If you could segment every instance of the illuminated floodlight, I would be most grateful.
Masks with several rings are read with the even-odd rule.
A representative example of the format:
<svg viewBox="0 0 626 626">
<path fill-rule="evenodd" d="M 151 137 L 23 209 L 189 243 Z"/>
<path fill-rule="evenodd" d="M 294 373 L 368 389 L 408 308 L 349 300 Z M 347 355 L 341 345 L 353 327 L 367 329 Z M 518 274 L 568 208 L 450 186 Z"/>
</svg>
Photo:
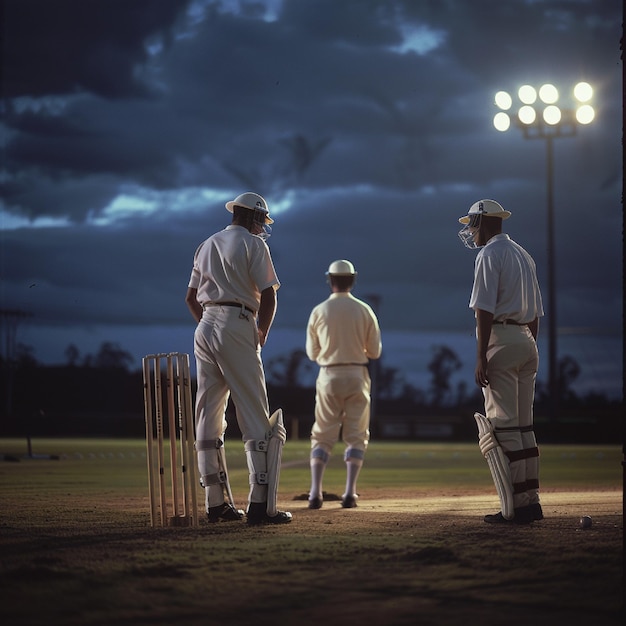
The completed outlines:
<svg viewBox="0 0 626 626">
<path fill-rule="evenodd" d="M 509 115 L 507 113 L 501 111 L 501 112 L 497 113 L 494 117 L 493 123 L 495 128 L 499 131 L 503 132 L 508 130 L 510 126 L 511 122 Z"/>
<path fill-rule="evenodd" d="M 555 104 L 559 97 L 558 90 L 554 85 L 550 84 L 544 84 L 539 90 L 539 96 L 542 101 L 547 104 Z"/>
<path fill-rule="evenodd" d="M 518 117 L 520 121 L 524 124 L 529 125 L 534 123 L 536 119 L 536 112 L 534 108 L 530 106 L 526 105 L 526 106 L 521 107 L 518 113 Z"/>
<path fill-rule="evenodd" d="M 592 122 L 595 116 L 595 112 L 592 106 L 585 104 L 578 108 L 576 112 L 576 118 L 579 123 L 584 125 L 588 124 Z"/>
<path fill-rule="evenodd" d="M 575 125 L 590 125 L 595 119 L 595 111 L 590 102 L 594 96 L 593 89 L 589 83 L 583 81 L 576 84 L 572 91 L 577 103 L 573 106 L 561 107 L 559 90 L 554 84 L 544 83 L 538 89 L 527 83 L 512 92 L 501 90 L 496 92 L 494 98 L 495 104 L 499 110 L 493 117 L 493 124 L 496 130 L 503 132 L 509 130 L 512 125 L 524 127 L 524 136 L 528 138 L 538 137 L 571 136 L 576 134 Z M 535 132 L 531 133 L 531 126 Z"/>
<path fill-rule="evenodd" d="M 554 125 L 558 124 L 561 120 L 561 111 L 556 105 L 550 105 L 546 107 L 543 113 L 543 118 L 546 123 L 550 125 Z"/>
<path fill-rule="evenodd" d="M 574 91 L 574 95 L 576 99 L 580 102 L 588 102 L 593 96 L 593 89 L 588 83 L 584 82 L 580 82 L 575 86 Z"/>
<path fill-rule="evenodd" d="M 524 85 L 519 88 L 518 94 L 519 98 L 523 104 L 530 105 L 536 101 L 537 97 L 537 93 L 534 87 L 528 85 Z"/>
<path fill-rule="evenodd" d="M 495 102 L 497 106 L 501 109 L 505 111 L 510 109 L 512 105 L 512 99 L 509 93 L 504 91 L 498 91 L 495 96 Z"/>
</svg>

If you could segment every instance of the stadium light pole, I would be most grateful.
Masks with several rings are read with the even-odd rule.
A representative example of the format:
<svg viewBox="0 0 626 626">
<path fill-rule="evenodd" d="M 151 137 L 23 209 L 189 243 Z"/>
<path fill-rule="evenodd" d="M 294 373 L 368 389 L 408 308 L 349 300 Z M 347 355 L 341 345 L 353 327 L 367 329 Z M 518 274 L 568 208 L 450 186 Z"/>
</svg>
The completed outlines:
<svg viewBox="0 0 626 626">
<path fill-rule="evenodd" d="M 559 105 L 559 91 L 553 84 L 544 84 L 538 90 L 530 85 L 524 85 L 518 89 L 517 113 L 514 117 L 515 103 L 511 95 L 505 91 L 500 91 L 495 94 L 495 104 L 500 109 L 493 119 L 494 126 L 498 131 L 506 132 L 513 124 L 522 130 L 525 139 L 543 139 L 546 143 L 546 158 L 547 242 L 548 296 L 547 305 L 549 355 L 549 377 L 548 381 L 551 421 L 557 420 L 559 405 L 558 372 L 557 355 L 557 322 L 554 215 L 554 160 L 553 143 L 556 138 L 576 136 L 578 125 L 586 125 L 591 123 L 596 115 L 591 103 L 593 95 L 593 89 L 587 82 L 580 82 L 573 88 L 574 106 L 563 108 Z"/>
</svg>

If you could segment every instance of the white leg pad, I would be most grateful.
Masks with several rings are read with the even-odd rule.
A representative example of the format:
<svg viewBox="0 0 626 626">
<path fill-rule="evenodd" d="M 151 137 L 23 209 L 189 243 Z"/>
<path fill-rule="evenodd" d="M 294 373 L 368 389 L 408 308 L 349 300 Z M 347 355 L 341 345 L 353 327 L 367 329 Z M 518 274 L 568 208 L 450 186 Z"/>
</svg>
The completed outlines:
<svg viewBox="0 0 626 626">
<path fill-rule="evenodd" d="M 475 413 L 474 416 L 478 427 L 479 439 L 479 447 L 481 452 L 487 461 L 501 504 L 502 514 L 504 518 L 510 520 L 514 518 L 514 502 L 512 481 L 509 462 L 502 448 L 496 439 L 491 421 L 480 413 Z"/>
<path fill-rule="evenodd" d="M 234 507 L 235 505 L 234 499 L 229 481 L 226 460 L 225 448 L 222 446 L 217 450 L 218 454 L 218 457 L 222 472 L 223 482 L 223 488 L 228 499 L 230 504 Z"/>
<path fill-rule="evenodd" d="M 196 447 L 200 476 L 200 483 L 207 491 L 207 507 L 219 505 L 227 498 L 230 504 L 234 506 L 234 499 L 229 481 L 224 444 L 222 440 L 204 440 L 196 442 Z M 217 492 L 213 493 L 214 487 L 219 487 Z"/>
<path fill-rule="evenodd" d="M 247 460 L 249 475 L 250 492 L 248 498 L 250 502 L 260 503 L 266 501 L 268 475 L 267 474 L 267 440 L 247 440 L 244 445 Z"/>
<path fill-rule="evenodd" d="M 267 498 L 267 514 L 272 517 L 278 514 L 277 504 L 277 496 L 281 465 L 283 447 L 286 440 L 286 430 L 284 426 L 282 409 L 277 409 L 270 418 L 271 435 L 268 443 L 267 456 L 268 491 Z"/>
</svg>

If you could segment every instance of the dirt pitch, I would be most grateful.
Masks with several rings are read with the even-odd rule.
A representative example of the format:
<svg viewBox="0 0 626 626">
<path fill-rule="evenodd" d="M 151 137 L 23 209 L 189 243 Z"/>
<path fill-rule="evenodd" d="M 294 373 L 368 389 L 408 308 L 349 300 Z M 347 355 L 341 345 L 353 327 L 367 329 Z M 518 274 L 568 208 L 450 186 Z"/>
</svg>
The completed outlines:
<svg viewBox="0 0 626 626">
<path fill-rule="evenodd" d="M 200 528 L 149 528 L 145 498 L 104 495 L 91 501 L 70 495 L 70 485 L 63 501 L 42 495 L 4 504 L 0 516 L 2 601 L 0 619 L 6 626 L 131 624 L 291 626 L 320 623 L 329 626 L 348 623 L 378 626 L 414 624 L 456 626 L 463 621 L 472 624 L 605 626 L 623 624 L 623 540 L 622 493 L 618 491 L 559 491 L 543 493 L 544 520 L 527 527 L 486 525 L 481 516 L 497 509 L 497 500 L 491 491 L 442 492 L 415 497 L 415 493 L 368 490 L 355 509 L 342 509 L 338 501 L 327 500 L 321 510 L 311 511 L 298 494 L 282 494 L 281 508 L 289 508 L 295 517 L 291 524 L 280 527 L 248 527 L 241 523 L 207 525 L 203 519 Z M 579 528 L 580 515 L 591 514 L 594 523 L 588 531 Z"/>
</svg>

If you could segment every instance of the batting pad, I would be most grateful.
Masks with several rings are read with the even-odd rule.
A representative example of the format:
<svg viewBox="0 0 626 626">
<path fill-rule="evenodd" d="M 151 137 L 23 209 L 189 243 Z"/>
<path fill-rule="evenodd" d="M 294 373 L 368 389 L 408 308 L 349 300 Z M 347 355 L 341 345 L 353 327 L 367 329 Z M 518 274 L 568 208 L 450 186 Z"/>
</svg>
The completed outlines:
<svg viewBox="0 0 626 626">
<path fill-rule="evenodd" d="M 480 413 L 475 413 L 474 416 L 478 427 L 479 441 L 479 447 L 481 452 L 487 461 L 500 501 L 502 510 L 502 514 L 505 519 L 510 520 L 514 518 L 514 504 L 512 480 L 508 460 L 502 448 L 496 439 L 491 421 Z"/>
<path fill-rule="evenodd" d="M 227 467 L 225 449 L 223 445 L 217 449 L 219 463 L 221 468 L 223 488 L 225 494 L 228 499 L 230 504 L 235 508 L 235 503 L 228 476 L 228 472 Z"/>
<path fill-rule="evenodd" d="M 268 476 L 267 511 L 268 516 L 272 517 L 278 514 L 277 503 L 277 495 L 279 480 L 283 446 L 286 441 L 286 430 L 284 426 L 282 409 L 277 409 L 269 419 L 271 431 L 271 435 L 268 443 L 267 452 L 267 472 Z"/>
</svg>

